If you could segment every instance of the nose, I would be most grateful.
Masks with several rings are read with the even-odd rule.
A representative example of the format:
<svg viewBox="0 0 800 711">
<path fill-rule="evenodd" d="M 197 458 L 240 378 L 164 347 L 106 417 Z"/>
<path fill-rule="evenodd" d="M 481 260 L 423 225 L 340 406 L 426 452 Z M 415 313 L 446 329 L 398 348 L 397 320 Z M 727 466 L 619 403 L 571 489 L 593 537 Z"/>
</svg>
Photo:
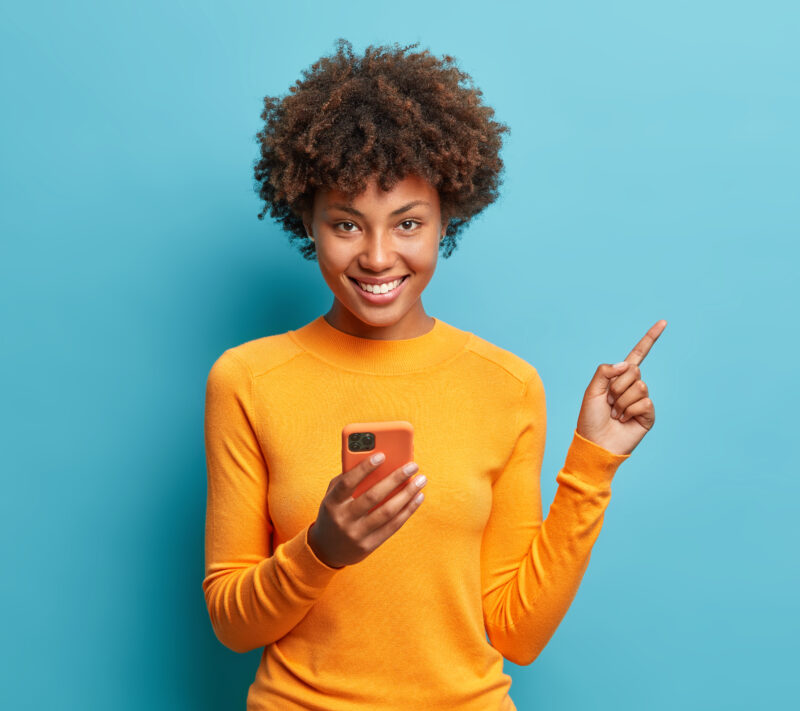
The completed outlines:
<svg viewBox="0 0 800 711">
<path fill-rule="evenodd" d="M 381 273 L 390 269 L 395 261 L 394 247 L 392 243 L 392 235 L 384 230 L 375 230 L 366 234 L 363 243 L 363 247 L 358 259 L 360 267 L 366 271 Z"/>
</svg>

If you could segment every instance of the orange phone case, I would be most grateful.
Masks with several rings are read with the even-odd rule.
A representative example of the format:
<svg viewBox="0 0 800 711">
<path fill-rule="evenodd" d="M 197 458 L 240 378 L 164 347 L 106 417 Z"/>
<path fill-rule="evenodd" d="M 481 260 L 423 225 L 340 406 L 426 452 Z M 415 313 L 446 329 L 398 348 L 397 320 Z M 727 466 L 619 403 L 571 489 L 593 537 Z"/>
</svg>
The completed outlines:
<svg viewBox="0 0 800 711">
<path fill-rule="evenodd" d="M 356 498 L 397 469 L 413 459 L 413 425 L 406 421 L 379 421 L 375 422 L 350 423 L 342 429 L 342 471 L 347 472 L 377 451 L 383 452 L 386 456 L 385 460 L 356 486 L 352 497 Z M 365 451 L 351 451 L 348 446 L 349 435 L 357 432 L 372 432 L 375 439 L 373 448 Z M 407 484 L 407 480 L 394 490 L 382 501 L 370 510 L 373 511 L 404 489 Z"/>
</svg>

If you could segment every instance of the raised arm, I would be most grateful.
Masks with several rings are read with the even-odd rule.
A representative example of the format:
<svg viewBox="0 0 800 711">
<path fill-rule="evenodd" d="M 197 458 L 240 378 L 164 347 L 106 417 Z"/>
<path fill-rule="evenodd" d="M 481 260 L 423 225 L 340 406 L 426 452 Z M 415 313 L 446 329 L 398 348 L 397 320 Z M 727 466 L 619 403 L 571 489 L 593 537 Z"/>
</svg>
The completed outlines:
<svg viewBox="0 0 800 711">
<path fill-rule="evenodd" d="M 574 432 L 564 466 L 557 475 L 558 488 L 546 519 L 542 521 L 540 478 L 546 435 L 546 404 L 543 384 L 537 372 L 524 387 L 516 444 L 505 468 L 494 483 L 492 509 L 484 534 L 481 556 L 481 576 L 484 619 L 490 642 L 505 658 L 519 665 L 531 664 L 548 643 L 572 603 L 589 562 L 591 551 L 601 529 L 604 513 L 611 497 L 611 481 L 617 468 L 629 455 L 611 453 Z"/>
<path fill-rule="evenodd" d="M 319 560 L 308 545 L 308 526 L 273 550 L 272 541 L 273 528 L 268 511 L 268 469 L 257 437 L 252 408 L 252 376 L 247 364 L 230 351 L 225 351 L 213 365 L 207 378 L 204 430 L 208 482 L 205 539 L 205 575 L 202 586 L 212 626 L 217 637 L 225 646 L 237 652 L 246 652 L 269 644 L 281 638 L 300 622 L 338 571 Z"/>
</svg>

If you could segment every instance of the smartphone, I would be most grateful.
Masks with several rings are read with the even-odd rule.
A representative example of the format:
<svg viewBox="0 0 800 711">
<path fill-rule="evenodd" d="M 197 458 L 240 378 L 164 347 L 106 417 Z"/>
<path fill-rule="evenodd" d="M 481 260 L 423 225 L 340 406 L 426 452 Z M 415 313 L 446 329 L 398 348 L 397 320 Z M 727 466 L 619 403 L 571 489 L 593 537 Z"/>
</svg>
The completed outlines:
<svg viewBox="0 0 800 711">
<path fill-rule="evenodd" d="M 397 469 L 413 459 L 413 427 L 410 422 L 400 420 L 351 423 L 342 428 L 342 472 L 349 471 L 364 459 L 371 457 L 377 451 L 383 452 L 387 458 L 361 481 L 354 490 L 353 497 L 357 497 Z M 408 479 L 370 510 L 372 512 L 405 488 Z"/>
</svg>

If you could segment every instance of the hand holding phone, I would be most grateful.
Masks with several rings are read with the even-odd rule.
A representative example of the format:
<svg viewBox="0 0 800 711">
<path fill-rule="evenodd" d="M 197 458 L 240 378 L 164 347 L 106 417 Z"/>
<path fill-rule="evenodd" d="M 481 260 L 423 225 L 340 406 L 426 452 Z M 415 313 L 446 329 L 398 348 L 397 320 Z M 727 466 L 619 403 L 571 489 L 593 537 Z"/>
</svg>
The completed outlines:
<svg viewBox="0 0 800 711">
<path fill-rule="evenodd" d="M 414 429 L 411 423 L 403 420 L 351 423 L 342 428 L 342 472 L 347 471 L 355 467 L 360 461 L 371 456 L 377 451 L 381 451 L 386 457 L 384 461 L 377 469 L 366 476 L 357 486 L 352 495 L 357 498 L 383 478 L 387 476 L 395 469 L 414 459 L 413 446 Z M 400 491 L 400 487 L 384 498 L 381 504 Z"/>
<path fill-rule="evenodd" d="M 379 446 L 348 456 L 343 445 L 343 461 L 356 464 L 349 468 L 343 466 L 343 473 L 333 478 L 321 503 L 317 517 L 309 530 L 308 541 L 315 555 L 330 567 L 338 568 L 356 563 L 364 559 L 400 528 L 420 506 L 424 496 L 420 491 L 425 482 L 425 476 L 412 476 L 419 470 L 415 462 L 409 460 L 383 473 L 378 471 L 385 461 L 386 465 L 398 464 L 390 460 L 405 451 L 410 440 L 405 435 L 413 431 L 409 422 L 395 427 L 398 423 L 357 423 L 344 428 L 343 443 L 351 436 L 352 428 L 376 430 L 376 445 L 384 441 L 389 445 L 384 453 Z M 393 454 L 376 463 L 371 460 L 375 454 Z M 385 438 L 380 436 L 381 431 L 401 434 Z"/>
</svg>

